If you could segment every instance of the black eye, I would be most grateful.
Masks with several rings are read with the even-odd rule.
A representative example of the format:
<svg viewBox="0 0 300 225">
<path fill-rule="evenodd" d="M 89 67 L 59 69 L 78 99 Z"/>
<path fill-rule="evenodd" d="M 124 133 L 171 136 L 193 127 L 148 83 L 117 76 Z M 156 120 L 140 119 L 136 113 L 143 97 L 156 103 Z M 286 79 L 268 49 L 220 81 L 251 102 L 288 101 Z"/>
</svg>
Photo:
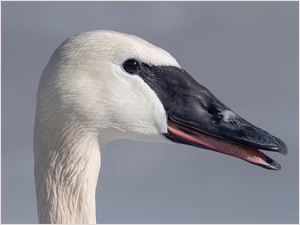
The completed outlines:
<svg viewBox="0 0 300 225">
<path fill-rule="evenodd" d="M 137 72 L 137 70 L 138 72 L 140 68 L 139 64 L 136 60 L 130 59 L 128 60 L 123 63 L 123 66 L 125 70 L 126 71 L 131 74 L 133 74 Z"/>
</svg>

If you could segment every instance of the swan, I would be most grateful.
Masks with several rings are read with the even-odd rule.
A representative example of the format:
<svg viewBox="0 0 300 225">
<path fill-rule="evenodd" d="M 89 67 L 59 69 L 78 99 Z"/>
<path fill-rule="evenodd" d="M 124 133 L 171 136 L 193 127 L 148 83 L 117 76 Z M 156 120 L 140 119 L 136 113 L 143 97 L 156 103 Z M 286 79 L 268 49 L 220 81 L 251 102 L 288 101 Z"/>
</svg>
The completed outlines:
<svg viewBox="0 0 300 225">
<path fill-rule="evenodd" d="M 208 89 L 201 85 L 188 74 L 169 53 L 135 36 L 111 31 L 92 31 L 73 36 L 64 41 L 53 53 L 41 76 L 38 88 L 34 132 L 34 170 L 39 223 L 96 223 L 95 202 L 95 191 L 101 163 L 101 152 L 105 144 L 115 139 L 128 139 L 144 141 L 185 144 L 230 155 L 271 170 L 280 170 L 280 164 L 259 150 L 267 150 L 287 154 L 287 148 L 284 142 L 261 129 L 251 124 L 235 113 L 212 94 Z"/>
</svg>

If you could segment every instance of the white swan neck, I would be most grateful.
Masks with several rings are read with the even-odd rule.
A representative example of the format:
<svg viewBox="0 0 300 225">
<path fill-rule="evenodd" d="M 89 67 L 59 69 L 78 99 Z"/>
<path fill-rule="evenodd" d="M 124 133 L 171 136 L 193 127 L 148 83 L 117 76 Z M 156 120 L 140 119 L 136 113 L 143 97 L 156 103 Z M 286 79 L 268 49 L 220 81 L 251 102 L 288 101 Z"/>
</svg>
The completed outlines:
<svg viewBox="0 0 300 225">
<path fill-rule="evenodd" d="M 39 223 L 44 223 L 85 224 L 96 223 L 96 218 L 95 193 L 101 161 L 100 149 L 97 138 L 92 135 L 86 134 L 82 136 L 72 133 L 73 136 L 65 136 L 59 147 L 56 141 L 47 144 L 47 138 L 36 142 L 35 147 L 35 161 L 36 191 L 38 202 Z M 39 158 L 43 155 L 48 158 Z"/>
</svg>

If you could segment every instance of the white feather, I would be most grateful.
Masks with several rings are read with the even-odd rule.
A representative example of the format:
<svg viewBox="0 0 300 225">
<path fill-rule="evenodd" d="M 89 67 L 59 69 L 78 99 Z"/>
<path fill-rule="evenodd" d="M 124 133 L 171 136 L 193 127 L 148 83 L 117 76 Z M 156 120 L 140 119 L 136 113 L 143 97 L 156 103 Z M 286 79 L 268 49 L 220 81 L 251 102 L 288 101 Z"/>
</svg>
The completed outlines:
<svg viewBox="0 0 300 225">
<path fill-rule="evenodd" d="M 122 69 L 122 63 L 129 58 L 134 58 L 152 65 L 170 65 L 180 67 L 176 60 L 165 51 L 135 36 L 108 31 L 94 31 L 77 35 L 66 40 L 52 55 L 41 77 L 37 97 L 37 106 L 34 133 L 34 155 L 35 165 L 34 169 L 39 220 L 40 223 L 96 223 L 95 208 L 95 192 L 101 161 L 101 150 L 106 143 L 114 139 L 124 138 L 137 140 L 170 142 L 160 134 L 167 132 L 166 113 L 162 104 L 154 92 L 140 77 L 129 75 Z"/>
<path fill-rule="evenodd" d="M 225 110 L 220 113 L 223 117 L 222 119 L 226 122 L 230 121 L 230 120 L 235 118 L 236 117 L 235 113 L 229 110 Z"/>
</svg>

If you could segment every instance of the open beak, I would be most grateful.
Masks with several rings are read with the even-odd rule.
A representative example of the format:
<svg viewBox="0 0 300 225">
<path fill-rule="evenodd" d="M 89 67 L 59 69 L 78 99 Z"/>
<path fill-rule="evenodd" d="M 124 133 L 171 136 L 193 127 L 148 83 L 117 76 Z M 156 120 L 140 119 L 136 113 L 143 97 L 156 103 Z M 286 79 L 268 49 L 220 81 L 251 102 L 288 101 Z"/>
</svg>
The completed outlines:
<svg viewBox="0 0 300 225">
<path fill-rule="evenodd" d="M 281 169 L 280 164 L 257 149 L 278 152 L 287 155 L 287 147 L 284 142 L 265 131 L 253 125 L 235 113 L 212 94 L 208 89 L 201 85 L 183 69 L 172 66 L 152 66 L 142 65 L 142 70 L 138 75 L 153 89 L 161 101 L 167 114 L 167 124 L 168 128 L 167 133 L 162 135 L 175 142 L 212 150 L 239 158 L 251 163 L 261 166 L 268 169 L 277 170 Z"/>
<path fill-rule="evenodd" d="M 233 139 L 228 138 L 220 136 L 216 137 L 203 133 L 179 124 L 174 122 L 170 119 L 168 119 L 168 134 L 165 134 L 166 137 L 175 142 L 180 143 L 191 145 L 197 147 L 213 150 L 218 152 L 236 157 L 244 160 L 250 163 L 258 165 L 263 167 L 267 169 L 276 170 L 280 170 L 281 168 L 280 164 L 265 154 L 258 150 L 257 145 L 249 142 L 249 144 L 242 143 L 238 143 L 238 140 L 233 141 Z M 279 146 L 272 145 L 272 146 L 265 145 L 260 147 L 260 149 L 279 152 L 285 155 L 287 154 L 287 149 L 284 143 L 280 140 L 272 136 Z"/>
<path fill-rule="evenodd" d="M 179 104 L 172 104 L 168 113 L 168 133 L 164 135 L 171 140 L 178 143 L 182 143 L 206 149 L 212 150 L 239 158 L 256 165 L 273 170 L 281 170 L 280 164 L 257 149 L 282 153 L 283 155 L 287 155 L 287 148 L 284 142 L 265 131 L 253 125 L 235 113 L 218 99 L 206 88 L 198 83 L 185 72 L 186 80 L 177 88 L 181 91 L 172 99 Z"/>
</svg>

